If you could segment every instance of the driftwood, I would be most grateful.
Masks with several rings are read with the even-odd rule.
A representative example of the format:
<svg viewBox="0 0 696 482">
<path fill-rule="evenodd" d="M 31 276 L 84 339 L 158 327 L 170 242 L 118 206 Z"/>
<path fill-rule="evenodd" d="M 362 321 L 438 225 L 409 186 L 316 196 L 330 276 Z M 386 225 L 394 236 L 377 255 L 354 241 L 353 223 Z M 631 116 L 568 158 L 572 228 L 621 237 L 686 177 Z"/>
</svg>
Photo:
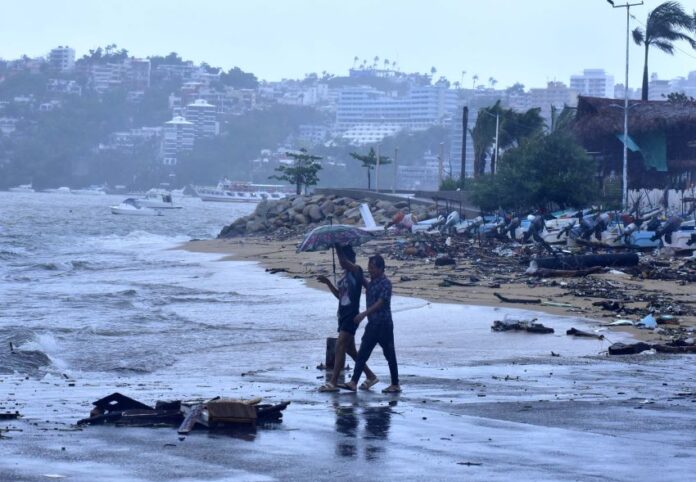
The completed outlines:
<svg viewBox="0 0 696 482">
<path fill-rule="evenodd" d="M 543 334 L 547 334 L 554 333 L 554 329 L 547 327 L 540 323 L 536 323 L 537 318 L 530 320 L 495 320 L 491 328 L 494 331 L 525 331 L 530 333 Z"/>
<path fill-rule="evenodd" d="M 513 298 L 509 298 L 504 296 L 496 292 L 492 294 L 494 294 L 500 301 L 509 303 L 532 304 L 540 304 L 542 300 L 540 299 L 527 299 Z"/>
<path fill-rule="evenodd" d="M 526 270 L 528 275 L 548 278 L 555 277 L 583 277 L 595 273 L 603 271 L 604 267 L 596 266 L 591 268 L 572 270 L 537 268 Z"/>
<path fill-rule="evenodd" d="M 619 254 L 612 254 L 590 255 L 568 256 L 550 257 L 538 258 L 531 263 L 535 263 L 536 268 L 574 270 L 584 269 L 594 267 L 618 267 L 635 266 L 640 262 L 637 253 L 621 253 Z M 534 266 L 530 265 L 530 269 Z"/>
<path fill-rule="evenodd" d="M 568 335 L 580 337 L 584 337 L 595 338 L 600 340 L 604 340 L 604 335 L 601 335 L 580 330 L 577 329 L 573 327 L 572 327 L 566 331 L 567 336 Z"/>
</svg>

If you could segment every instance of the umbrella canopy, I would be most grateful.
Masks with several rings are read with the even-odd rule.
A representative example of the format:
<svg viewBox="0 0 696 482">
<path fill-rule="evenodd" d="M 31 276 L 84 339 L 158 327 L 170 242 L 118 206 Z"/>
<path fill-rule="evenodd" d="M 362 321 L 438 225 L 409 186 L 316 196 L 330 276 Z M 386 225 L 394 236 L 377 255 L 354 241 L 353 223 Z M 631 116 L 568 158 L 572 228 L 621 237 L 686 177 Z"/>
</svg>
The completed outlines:
<svg viewBox="0 0 696 482">
<path fill-rule="evenodd" d="M 344 245 L 357 246 L 374 238 L 371 233 L 353 226 L 341 224 L 318 226 L 305 235 L 304 239 L 297 249 L 297 252 L 316 251 L 326 250 L 332 248 L 335 244 Z"/>
</svg>

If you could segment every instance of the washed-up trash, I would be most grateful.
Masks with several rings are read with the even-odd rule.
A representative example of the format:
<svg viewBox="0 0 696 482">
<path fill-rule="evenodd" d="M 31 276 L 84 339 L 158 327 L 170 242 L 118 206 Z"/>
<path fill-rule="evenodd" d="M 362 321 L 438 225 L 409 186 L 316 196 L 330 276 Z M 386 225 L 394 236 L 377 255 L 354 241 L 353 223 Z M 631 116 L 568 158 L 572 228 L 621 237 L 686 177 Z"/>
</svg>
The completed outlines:
<svg viewBox="0 0 696 482">
<path fill-rule="evenodd" d="M 624 319 L 620 319 L 613 322 L 609 323 L 608 322 L 608 326 L 634 326 L 634 322 L 631 320 Z"/>
<path fill-rule="evenodd" d="M 246 400 L 225 399 L 218 397 L 206 400 L 192 401 L 158 401 L 154 408 L 119 393 L 115 393 L 92 403 L 95 407 L 88 418 L 78 421 L 77 425 L 91 425 L 109 423 L 117 425 L 136 426 L 166 426 L 179 427 L 179 433 L 189 433 L 197 424 L 210 429 L 237 424 L 256 425 L 257 421 L 278 422 L 282 420 L 282 411 L 289 405 L 290 401 L 277 404 L 261 404 L 261 398 Z"/>
<path fill-rule="evenodd" d="M 657 321 L 653 315 L 649 314 L 639 321 L 637 325 L 640 326 L 644 327 L 648 329 L 652 329 L 656 327 L 657 325 Z"/>
<path fill-rule="evenodd" d="M 623 254 L 612 254 L 590 255 L 548 257 L 536 259 L 537 267 L 549 269 L 580 269 L 598 266 L 603 267 L 613 267 L 634 266 L 638 264 L 639 260 L 637 253 L 625 253 Z"/>
<path fill-rule="evenodd" d="M 529 320 L 506 319 L 502 320 L 495 320 L 491 328 L 494 331 L 525 331 L 530 333 L 543 334 L 547 334 L 554 333 L 554 329 L 547 327 L 540 323 L 538 323 L 536 318 Z"/>
<path fill-rule="evenodd" d="M 658 325 L 679 325 L 680 323 L 677 317 L 670 315 L 659 315 L 656 317 L 656 321 Z"/>
</svg>

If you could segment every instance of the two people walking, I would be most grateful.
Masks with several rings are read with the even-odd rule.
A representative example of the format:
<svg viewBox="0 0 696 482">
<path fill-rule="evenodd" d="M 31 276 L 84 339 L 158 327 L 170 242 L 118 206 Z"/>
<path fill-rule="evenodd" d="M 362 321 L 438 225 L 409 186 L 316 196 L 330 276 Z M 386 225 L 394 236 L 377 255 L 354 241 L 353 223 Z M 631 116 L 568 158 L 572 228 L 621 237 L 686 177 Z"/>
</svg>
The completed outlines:
<svg viewBox="0 0 696 482">
<path fill-rule="evenodd" d="M 368 263 L 369 283 L 365 280 L 362 269 L 356 263 L 355 253 L 350 246 L 336 246 L 339 262 L 344 272 L 336 288 L 326 276 L 318 276 L 318 281 L 326 285 L 339 301 L 338 316 L 338 327 L 339 335 L 337 341 L 334 367 L 331 379 L 319 391 L 337 391 L 339 387 L 353 391 L 359 388 L 357 384 L 364 370 L 367 379 L 360 385 L 361 389 L 368 390 L 378 382 L 378 377 L 367 367 L 367 361 L 377 344 L 381 346 L 390 370 L 391 384 L 382 391 L 386 393 L 397 393 L 401 391 L 398 376 L 398 367 L 396 358 L 391 310 L 391 300 L 392 288 L 390 280 L 384 275 L 385 263 L 381 255 L 371 256 Z M 349 383 L 339 384 L 338 379 L 345 363 L 346 353 L 357 362 L 353 374 Z M 358 326 L 366 317 L 368 320 L 359 351 L 356 350 L 354 335 Z M 363 286 L 366 287 L 366 310 L 360 313 L 360 298 Z"/>
</svg>

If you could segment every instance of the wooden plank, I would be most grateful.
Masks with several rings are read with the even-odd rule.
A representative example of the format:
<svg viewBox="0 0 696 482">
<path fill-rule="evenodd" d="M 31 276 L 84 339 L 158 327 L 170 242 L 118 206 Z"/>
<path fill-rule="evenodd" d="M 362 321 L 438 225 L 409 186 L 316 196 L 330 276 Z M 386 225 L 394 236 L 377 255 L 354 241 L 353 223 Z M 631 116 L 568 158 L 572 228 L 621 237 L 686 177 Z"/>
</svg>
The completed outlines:
<svg viewBox="0 0 696 482">
<path fill-rule="evenodd" d="M 186 415 L 178 430 L 178 434 L 188 434 L 192 430 L 202 414 L 203 410 L 203 406 L 201 403 L 190 408 L 190 411 Z"/>
</svg>

